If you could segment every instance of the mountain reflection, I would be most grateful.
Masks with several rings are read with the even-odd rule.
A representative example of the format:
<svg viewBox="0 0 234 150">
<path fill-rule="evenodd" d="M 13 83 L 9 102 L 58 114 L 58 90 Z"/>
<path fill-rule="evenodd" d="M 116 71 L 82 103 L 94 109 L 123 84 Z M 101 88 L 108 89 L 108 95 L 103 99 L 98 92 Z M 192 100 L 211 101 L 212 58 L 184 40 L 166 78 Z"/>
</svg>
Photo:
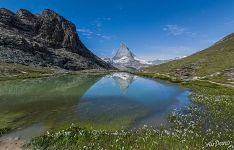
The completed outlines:
<svg viewBox="0 0 234 150">
<path fill-rule="evenodd" d="M 137 77 L 134 75 L 127 73 L 115 73 L 110 76 L 115 80 L 116 83 L 120 88 L 122 92 L 126 92 L 131 84 L 134 82 Z"/>
<path fill-rule="evenodd" d="M 178 87 L 161 82 L 146 79 L 127 73 L 112 73 L 114 74 L 104 76 L 92 74 L 65 75 L 34 79 L 7 81 L 0 82 L 0 116 L 9 116 L 8 120 L 12 122 L 18 120 L 24 125 L 28 125 L 36 123 L 42 123 L 49 128 L 54 128 L 74 123 L 78 124 L 82 127 L 86 127 L 114 129 L 120 129 L 130 127 L 139 127 L 143 124 L 152 124 L 154 125 L 164 123 L 162 120 L 166 118 L 168 112 L 175 108 L 180 108 L 187 104 L 188 99 L 188 95 L 184 94 L 185 90 Z M 20 114 L 15 117 L 10 114 Z"/>
</svg>

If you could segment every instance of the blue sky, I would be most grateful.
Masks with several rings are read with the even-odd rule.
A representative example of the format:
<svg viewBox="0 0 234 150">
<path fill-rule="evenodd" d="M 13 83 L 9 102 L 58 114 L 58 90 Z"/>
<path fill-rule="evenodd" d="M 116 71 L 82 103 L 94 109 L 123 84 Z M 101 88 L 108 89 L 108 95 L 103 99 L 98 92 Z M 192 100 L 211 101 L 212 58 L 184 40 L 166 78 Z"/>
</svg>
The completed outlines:
<svg viewBox="0 0 234 150">
<path fill-rule="evenodd" d="M 234 32 L 234 0 L 149 0 L 0 0 L 0 7 L 4 7 L 13 11 L 16 11 L 21 8 L 25 8 L 34 13 L 39 13 L 46 8 L 52 9 L 69 20 L 76 24 L 80 38 L 89 49 L 99 56 L 113 56 L 122 42 L 127 44 L 132 51 L 141 58 L 150 59 L 167 59 L 191 54 L 210 46 L 216 41 L 230 33 Z"/>
</svg>

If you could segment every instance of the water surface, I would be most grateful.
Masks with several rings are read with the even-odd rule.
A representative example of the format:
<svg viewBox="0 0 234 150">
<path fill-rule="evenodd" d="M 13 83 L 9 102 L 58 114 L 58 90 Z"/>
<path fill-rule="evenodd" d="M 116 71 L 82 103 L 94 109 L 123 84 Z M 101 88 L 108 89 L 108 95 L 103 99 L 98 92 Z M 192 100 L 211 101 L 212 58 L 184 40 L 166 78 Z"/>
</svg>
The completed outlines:
<svg viewBox="0 0 234 150">
<path fill-rule="evenodd" d="M 44 78 L 0 82 L 0 117 L 5 118 L 0 120 L 0 123 L 7 125 L 13 125 L 18 129 L 2 137 L 3 138 L 13 137 L 15 136 L 27 139 L 39 135 L 45 131 L 51 129 L 58 129 L 72 123 L 78 124 L 82 127 L 101 129 L 108 129 L 113 130 L 117 129 L 136 128 L 141 127 L 145 125 L 158 127 L 162 125 L 165 126 L 169 125 L 167 119 L 167 115 L 175 109 L 185 108 L 189 103 L 189 91 L 183 88 L 157 80 L 153 80 L 140 77 L 126 73 L 112 73 L 114 74 L 104 76 L 87 74 L 77 75 L 67 75 Z"/>
</svg>

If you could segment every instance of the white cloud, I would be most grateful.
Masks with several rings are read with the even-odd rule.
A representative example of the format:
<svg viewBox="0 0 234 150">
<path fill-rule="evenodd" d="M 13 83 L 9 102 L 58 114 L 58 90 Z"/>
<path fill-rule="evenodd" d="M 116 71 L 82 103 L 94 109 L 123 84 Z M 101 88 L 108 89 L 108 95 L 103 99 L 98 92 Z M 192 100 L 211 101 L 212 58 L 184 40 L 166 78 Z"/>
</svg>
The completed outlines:
<svg viewBox="0 0 234 150">
<path fill-rule="evenodd" d="M 83 33 L 89 34 L 93 34 L 93 32 L 89 29 L 77 29 L 78 32 Z"/>
<path fill-rule="evenodd" d="M 195 35 L 195 33 L 189 31 L 185 28 L 177 25 L 175 24 L 170 24 L 166 25 L 163 29 L 164 32 L 165 30 L 168 34 L 176 36 L 181 35 Z"/>
<path fill-rule="evenodd" d="M 113 19 L 109 17 L 107 17 L 102 19 L 105 21 L 111 21 Z"/>
<path fill-rule="evenodd" d="M 77 32 L 81 34 L 87 38 L 91 38 L 93 34 L 93 32 L 89 29 L 82 28 L 84 29 L 80 28 L 82 29 L 77 29 Z"/>
<path fill-rule="evenodd" d="M 101 31 L 103 26 L 104 24 L 105 26 L 105 23 L 110 21 L 113 19 L 110 17 L 105 17 L 101 18 L 96 18 L 92 23 L 92 25 L 97 29 L 95 30 Z"/>
<path fill-rule="evenodd" d="M 89 29 L 83 28 L 79 29 L 77 29 L 77 32 L 81 34 L 85 37 L 88 38 L 92 38 L 93 36 L 97 36 L 97 37 L 102 39 L 100 40 L 108 40 L 112 39 L 112 36 L 106 35 L 99 33 L 95 34 L 94 32 Z"/>
<path fill-rule="evenodd" d="M 108 40 L 112 39 L 112 36 L 104 35 L 99 33 L 95 35 L 101 38 L 101 39 Z"/>
</svg>

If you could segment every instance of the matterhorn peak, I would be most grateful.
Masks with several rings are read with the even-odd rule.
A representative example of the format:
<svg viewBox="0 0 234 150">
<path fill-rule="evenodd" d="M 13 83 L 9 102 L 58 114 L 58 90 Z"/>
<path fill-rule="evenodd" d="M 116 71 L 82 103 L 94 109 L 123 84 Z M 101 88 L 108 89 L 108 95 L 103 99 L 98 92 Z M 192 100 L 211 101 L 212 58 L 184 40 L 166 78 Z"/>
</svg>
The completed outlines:
<svg viewBox="0 0 234 150">
<path fill-rule="evenodd" d="M 167 62 L 169 60 L 163 60 L 149 61 L 142 59 L 138 57 L 134 54 L 131 51 L 125 43 L 121 43 L 120 47 L 117 52 L 115 56 L 111 59 L 112 58 L 102 58 L 104 61 L 110 63 L 115 67 L 121 70 L 128 70 L 139 69 L 150 66 L 156 64 L 158 65 L 159 64 Z"/>
<path fill-rule="evenodd" d="M 134 54 L 130 51 L 126 44 L 122 43 L 116 54 L 113 58 L 115 60 L 123 58 L 128 58 L 130 60 L 134 58 Z"/>
<path fill-rule="evenodd" d="M 114 56 L 112 60 L 112 64 L 117 68 L 121 69 L 124 68 L 124 69 L 127 68 L 133 68 L 137 69 L 151 65 L 152 64 L 144 60 L 140 59 L 134 54 L 131 51 L 126 44 L 122 43 L 121 43 L 120 47 L 117 52 L 115 56 Z"/>
<path fill-rule="evenodd" d="M 121 48 L 125 49 L 129 49 L 126 44 L 122 42 L 121 44 Z"/>
</svg>

